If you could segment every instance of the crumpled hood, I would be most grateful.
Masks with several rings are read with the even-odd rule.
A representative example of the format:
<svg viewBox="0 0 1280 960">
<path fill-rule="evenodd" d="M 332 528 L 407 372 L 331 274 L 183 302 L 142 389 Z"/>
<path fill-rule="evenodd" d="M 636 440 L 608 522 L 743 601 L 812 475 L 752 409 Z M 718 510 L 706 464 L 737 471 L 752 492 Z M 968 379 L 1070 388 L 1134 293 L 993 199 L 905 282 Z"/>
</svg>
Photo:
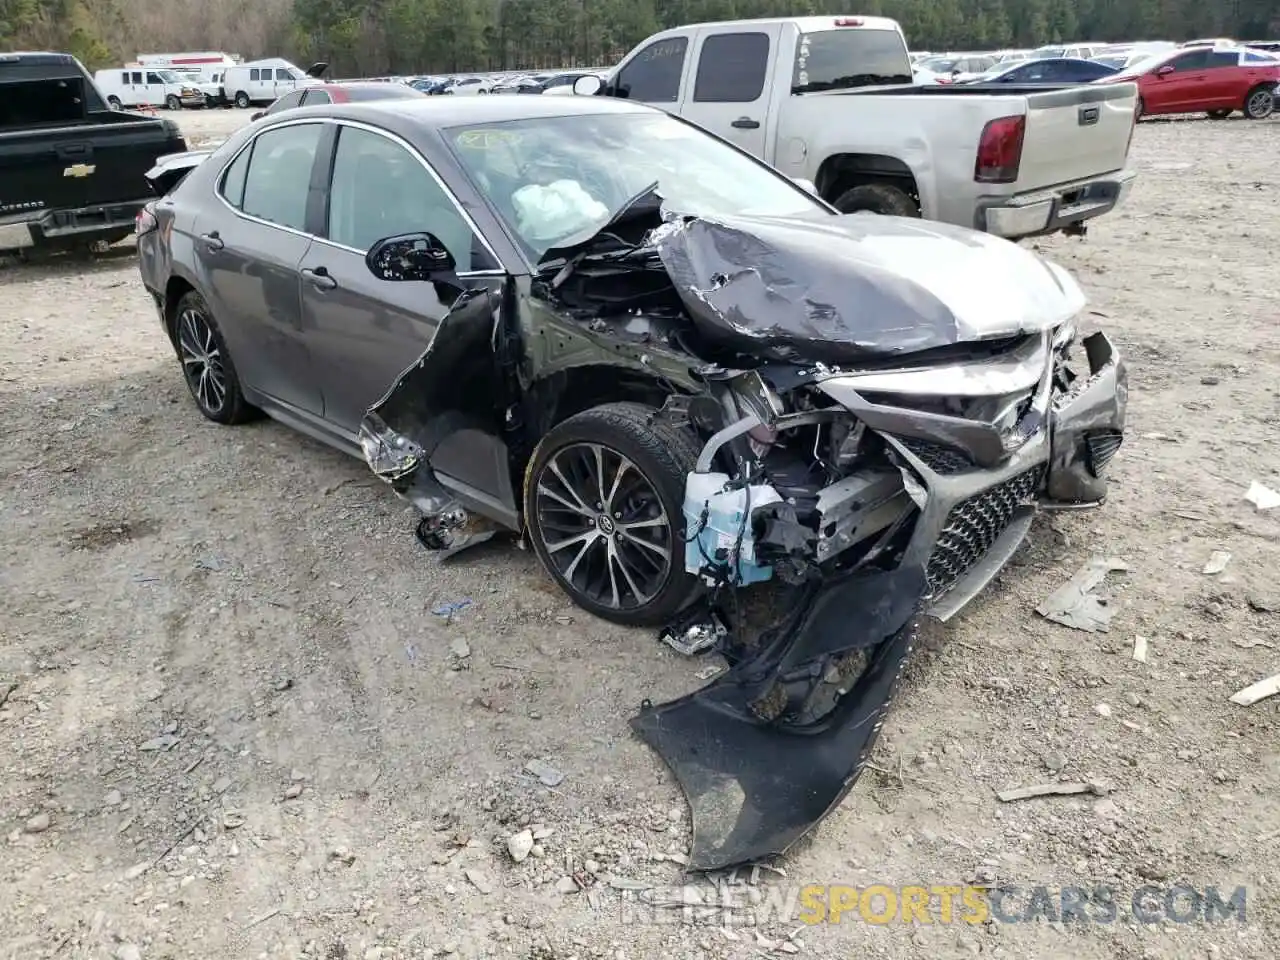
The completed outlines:
<svg viewBox="0 0 1280 960">
<path fill-rule="evenodd" d="M 841 216 L 771 218 L 743 216 L 676 220 L 657 229 L 652 236 L 660 257 L 696 325 L 706 336 L 731 341 L 736 348 L 755 352 L 767 348 L 780 358 L 847 362 L 870 356 L 906 354 L 966 342 L 1010 337 L 1055 327 L 1081 312 L 1086 300 L 1075 280 L 1062 269 L 1005 239 L 937 222 L 860 213 Z"/>
</svg>

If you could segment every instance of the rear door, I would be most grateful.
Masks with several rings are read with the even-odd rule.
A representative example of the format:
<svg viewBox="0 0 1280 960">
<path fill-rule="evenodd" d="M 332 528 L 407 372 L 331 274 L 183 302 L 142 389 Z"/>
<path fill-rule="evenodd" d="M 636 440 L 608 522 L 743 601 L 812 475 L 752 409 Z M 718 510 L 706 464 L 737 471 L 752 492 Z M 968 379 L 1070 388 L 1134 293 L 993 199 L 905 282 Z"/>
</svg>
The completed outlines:
<svg viewBox="0 0 1280 960">
<path fill-rule="evenodd" d="M 1216 50 L 1210 52 L 1206 65 L 1205 95 L 1207 99 L 1206 108 L 1228 108 L 1237 109 L 1242 105 L 1247 84 L 1247 69 L 1241 66 L 1242 52 L 1235 50 Z"/>
<path fill-rule="evenodd" d="M 695 40 L 693 80 L 685 88 L 679 111 L 683 117 L 736 144 L 756 157 L 765 158 L 766 137 L 769 117 L 770 91 L 766 82 L 778 53 L 781 24 L 767 24 L 747 28 L 706 28 L 698 31 Z"/>
<path fill-rule="evenodd" d="M 300 414 L 321 417 L 322 398 L 301 332 L 300 265 L 313 241 L 306 230 L 312 178 L 326 125 L 318 120 L 280 124 L 263 131 L 246 146 L 222 172 L 216 187 L 221 202 L 208 202 L 195 224 L 195 250 L 206 296 L 221 326 L 241 377 L 251 388 Z"/>
<path fill-rule="evenodd" d="M 306 338 L 324 393 L 324 417 L 339 428 L 354 434 L 367 411 L 426 349 L 438 327 L 462 294 L 462 287 L 447 283 L 392 282 L 375 277 L 364 262 L 367 251 L 381 238 L 426 231 L 435 235 L 453 255 L 460 284 L 500 285 L 504 276 L 492 251 L 475 230 L 457 202 L 421 156 L 396 139 L 367 128 L 340 126 L 333 162 L 323 239 L 315 241 L 304 258 L 301 297 Z"/>
</svg>

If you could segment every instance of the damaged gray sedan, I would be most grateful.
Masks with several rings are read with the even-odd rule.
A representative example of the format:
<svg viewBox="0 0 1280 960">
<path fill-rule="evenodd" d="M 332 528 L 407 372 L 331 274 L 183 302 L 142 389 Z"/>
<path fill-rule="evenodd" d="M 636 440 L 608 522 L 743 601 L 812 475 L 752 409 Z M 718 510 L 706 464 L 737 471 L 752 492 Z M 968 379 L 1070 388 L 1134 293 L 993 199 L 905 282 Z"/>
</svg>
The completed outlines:
<svg viewBox="0 0 1280 960">
<path fill-rule="evenodd" d="M 488 98 L 305 108 L 243 130 L 215 152 L 156 168 L 161 197 L 139 219 L 142 271 L 198 406 L 212 420 L 235 424 L 260 411 L 363 458 L 422 514 L 417 536 L 429 548 L 452 551 L 497 528 L 525 532 L 545 568 L 577 605 L 619 624 L 666 626 L 669 643 L 690 653 L 716 644 L 733 666 L 709 686 L 671 704 L 645 705 L 633 726 L 671 764 L 694 808 L 694 868 L 722 867 L 783 851 L 839 802 L 862 769 L 922 615 L 949 618 L 971 600 L 1014 554 L 1039 509 L 1081 509 L 1104 500 L 1106 467 L 1122 442 L 1126 372 L 1106 334 L 1077 335 L 1084 295 L 1066 272 L 1008 241 L 936 223 L 835 211 L 805 189 L 730 145 L 670 115 L 626 102 L 593 98 Z M 744 585 L 774 580 L 793 593 L 783 618 L 748 645 L 725 600 Z"/>
</svg>

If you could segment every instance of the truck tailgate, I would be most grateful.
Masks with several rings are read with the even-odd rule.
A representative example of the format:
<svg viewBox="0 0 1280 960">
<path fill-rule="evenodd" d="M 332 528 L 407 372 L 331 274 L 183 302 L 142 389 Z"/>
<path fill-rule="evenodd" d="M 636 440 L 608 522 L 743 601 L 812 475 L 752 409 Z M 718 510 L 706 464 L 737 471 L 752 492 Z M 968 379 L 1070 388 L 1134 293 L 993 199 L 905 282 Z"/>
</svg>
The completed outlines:
<svg viewBox="0 0 1280 960">
<path fill-rule="evenodd" d="M 98 123 L 92 115 L 88 122 L 59 126 L 0 131 L 0 218 L 23 212 L 76 208 L 134 200 L 150 194 L 144 175 L 161 155 L 186 150 L 185 142 L 176 129 L 149 118 L 134 119 L 127 114 L 115 114 Z"/>
<path fill-rule="evenodd" d="M 1082 86 L 1026 94 L 1027 108 L 1023 151 L 1017 182 L 1018 193 L 1084 179 L 1124 168 L 1135 117 L 1137 86 L 1131 82 Z"/>
</svg>

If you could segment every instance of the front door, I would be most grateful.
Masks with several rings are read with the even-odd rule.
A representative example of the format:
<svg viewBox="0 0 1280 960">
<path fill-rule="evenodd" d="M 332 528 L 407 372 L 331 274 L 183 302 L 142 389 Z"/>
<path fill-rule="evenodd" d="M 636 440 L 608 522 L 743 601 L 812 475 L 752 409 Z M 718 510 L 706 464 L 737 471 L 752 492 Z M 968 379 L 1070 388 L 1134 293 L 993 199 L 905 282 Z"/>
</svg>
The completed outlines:
<svg viewBox="0 0 1280 960">
<path fill-rule="evenodd" d="M 163 106 L 166 101 L 167 91 L 165 83 L 158 73 L 151 71 L 145 71 L 144 102 L 154 106 Z"/>
<path fill-rule="evenodd" d="M 302 334 L 299 270 L 313 242 L 306 232 L 310 179 L 325 125 L 317 122 L 272 128 L 259 135 L 228 167 L 217 189 L 231 209 L 219 203 L 210 204 L 197 220 L 195 244 L 214 316 L 221 327 L 241 378 L 250 388 L 297 412 L 319 418 L 323 411 L 321 393 Z"/>
<path fill-rule="evenodd" d="M 297 85 L 297 81 L 288 69 L 276 68 L 274 71 L 275 76 L 274 83 L 274 95 L 278 97 L 289 93 L 296 89 Z"/>
<path fill-rule="evenodd" d="M 457 205 L 417 155 L 393 139 L 367 129 L 341 126 L 332 168 L 325 238 L 312 244 L 303 261 L 301 294 L 305 335 L 324 394 L 324 418 L 343 432 L 355 433 L 368 410 L 386 394 L 400 375 L 424 353 L 442 321 L 471 287 L 501 284 L 497 260 L 470 226 Z M 458 282 L 433 283 L 388 281 L 376 277 L 365 264 L 365 255 L 377 240 L 420 231 L 434 234 L 453 255 Z"/>
<path fill-rule="evenodd" d="M 692 84 L 686 88 L 680 111 L 685 118 L 736 144 L 756 157 L 764 158 L 770 93 L 766 80 L 770 76 L 774 59 L 777 55 L 781 26 L 777 24 L 765 24 L 751 29 L 707 29 L 698 33 L 694 60 L 697 66 Z"/>
</svg>

